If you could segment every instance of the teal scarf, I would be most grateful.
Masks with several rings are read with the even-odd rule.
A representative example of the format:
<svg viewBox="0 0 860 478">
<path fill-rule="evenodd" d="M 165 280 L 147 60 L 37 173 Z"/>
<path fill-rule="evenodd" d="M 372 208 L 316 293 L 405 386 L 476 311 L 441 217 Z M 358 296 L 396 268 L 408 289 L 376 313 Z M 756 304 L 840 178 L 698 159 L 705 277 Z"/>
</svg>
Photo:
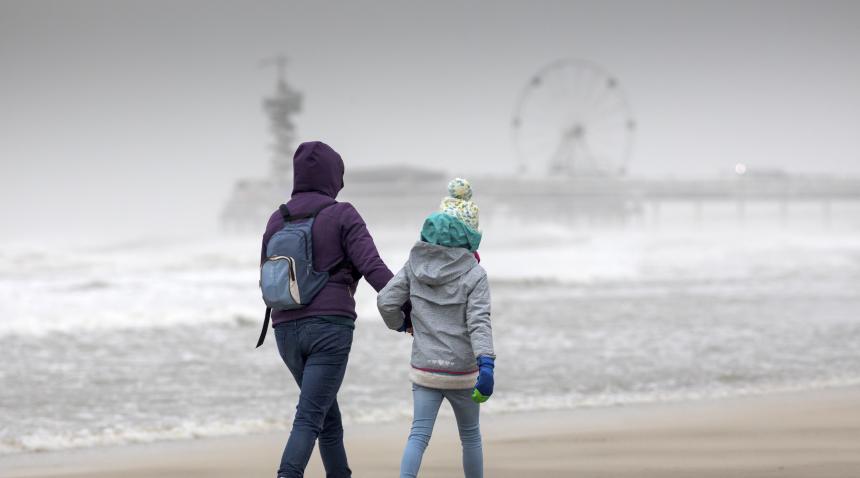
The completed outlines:
<svg viewBox="0 0 860 478">
<path fill-rule="evenodd" d="M 421 240 L 428 243 L 449 247 L 460 247 L 465 248 L 472 252 L 477 251 L 481 242 L 482 234 L 454 217 L 438 212 L 430 215 L 424 222 L 421 232 Z"/>
</svg>

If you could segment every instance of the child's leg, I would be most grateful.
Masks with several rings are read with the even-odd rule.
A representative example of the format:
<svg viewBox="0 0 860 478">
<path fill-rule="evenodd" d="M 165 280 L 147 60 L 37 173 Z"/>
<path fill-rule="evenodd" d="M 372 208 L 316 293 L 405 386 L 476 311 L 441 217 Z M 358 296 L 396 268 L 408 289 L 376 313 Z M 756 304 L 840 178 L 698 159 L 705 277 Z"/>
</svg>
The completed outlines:
<svg viewBox="0 0 860 478">
<path fill-rule="evenodd" d="M 451 404 L 456 417 L 463 453 L 463 464 L 465 478 L 483 478 L 483 458 L 479 419 L 480 405 L 471 399 L 472 389 L 466 390 L 444 390 L 445 396 Z"/>
<path fill-rule="evenodd" d="M 400 478 L 416 478 L 424 452 L 429 442 L 435 421 L 443 396 L 440 391 L 413 384 L 414 415 L 412 428 L 402 457 L 400 473 Z"/>
</svg>

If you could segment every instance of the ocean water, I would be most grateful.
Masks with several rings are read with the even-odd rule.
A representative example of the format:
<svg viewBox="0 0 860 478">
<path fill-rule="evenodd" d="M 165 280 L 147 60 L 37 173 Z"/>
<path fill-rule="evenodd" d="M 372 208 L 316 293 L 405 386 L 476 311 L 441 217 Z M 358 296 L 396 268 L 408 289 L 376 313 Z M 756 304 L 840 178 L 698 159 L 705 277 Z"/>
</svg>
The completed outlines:
<svg viewBox="0 0 860 478">
<path fill-rule="evenodd" d="M 855 210 L 822 226 L 813 210 L 806 221 L 757 227 L 727 223 L 715 228 L 653 222 L 611 229 L 495 221 L 486 228 L 481 261 L 491 276 L 494 332 L 497 351 L 496 394 L 483 408 L 486 414 L 730 396 L 860 384 L 860 224 L 853 223 Z M 263 311 L 257 287 L 258 236 L 214 238 L 157 239 L 66 245 L 7 243 L 0 250 L 0 454 L 4 454 L 281 430 L 289 430 L 298 390 L 278 356 L 272 335 L 261 349 L 254 349 Z M 339 400 L 347 423 L 381 422 L 411 416 L 411 398 L 407 375 L 411 338 L 387 330 L 375 311 L 374 292 L 364 283 L 359 290 L 359 317 L 349 367 Z M 395 269 L 402 265 L 415 234 L 381 229 L 373 231 L 386 261 Z"/>
</svg>

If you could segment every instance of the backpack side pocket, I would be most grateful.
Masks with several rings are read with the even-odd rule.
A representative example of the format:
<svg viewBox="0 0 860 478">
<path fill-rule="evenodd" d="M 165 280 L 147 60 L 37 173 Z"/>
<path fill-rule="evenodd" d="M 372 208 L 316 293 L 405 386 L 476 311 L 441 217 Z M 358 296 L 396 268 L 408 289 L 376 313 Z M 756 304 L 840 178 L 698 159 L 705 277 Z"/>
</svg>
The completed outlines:
<svg viewBox="0 0 860 478">
<path fill-rule="evenodd" d="M 261 268 L 260 284 L 264 301 L 268 307 L 281 310 L 289 310 L 301 307 L 301 297 L 296 274 L 296 266 L 293 258 L 286 256 L 273 256 L 268 258 Z"/>
</svg>

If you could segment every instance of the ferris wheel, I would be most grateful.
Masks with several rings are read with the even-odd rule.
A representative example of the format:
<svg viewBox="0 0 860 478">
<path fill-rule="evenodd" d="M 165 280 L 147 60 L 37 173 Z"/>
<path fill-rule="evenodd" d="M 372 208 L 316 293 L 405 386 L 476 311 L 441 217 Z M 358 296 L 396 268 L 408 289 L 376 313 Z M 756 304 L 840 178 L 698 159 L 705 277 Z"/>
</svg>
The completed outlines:
<svg viewBox="0 0 860 478">
<path fill-rule="evenodd" d="M 552 63 L 539 70 L 524 87 L 518 100 L 512 121 L 512 134 L 521 172 L 545 172 L 552 176 L 617 176 L 625 174 L 629 159 L 635 125 L 626 96 L 615 78 L 594 62 L 577 59 L 564 59 Z"/>
</svg>

